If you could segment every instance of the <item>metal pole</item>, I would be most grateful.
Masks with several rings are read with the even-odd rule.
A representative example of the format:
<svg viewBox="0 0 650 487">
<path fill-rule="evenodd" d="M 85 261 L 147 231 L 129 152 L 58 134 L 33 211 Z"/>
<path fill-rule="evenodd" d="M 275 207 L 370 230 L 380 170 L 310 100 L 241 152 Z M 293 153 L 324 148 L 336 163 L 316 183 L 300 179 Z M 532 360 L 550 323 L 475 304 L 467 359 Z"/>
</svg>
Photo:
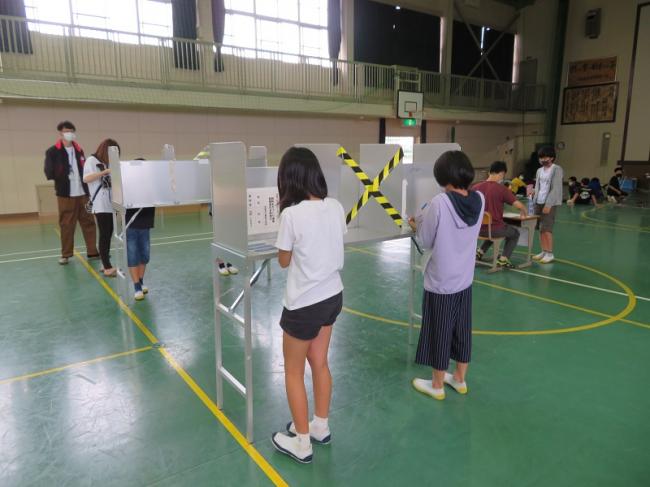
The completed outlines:
<svg viewBox="0 0 650 487">
<path fill-rule="evenodd" d="M 413 345 L 414 312 L 415 288 L 416 266 L 416 254 L 417 254 L 414 242 L 411 239 L 410 248 L 410 271 L 409 294 L 409 313 L 408 344 Z"/>
<path fill-rule="evenodd" d="M 221 291 L 220 280 L 217 261 L 213 255 L 212 259 L 213 289 L 213 298 L 215 318 L 215 346 L 216 368 L 217 407 L 222 410 L 223 404 L 223 379 L 221 373 L 223 362 L 222 352 L 221 313 L 219 306 L 221 299 Z"/>
<path fill-rule="evenodd" d="M 247 431 L 246 433 L 247 439 L 251 444 L 253 441 L 253 379 L 252 356 L 252 317 L 251 294 L 251 286 L 250 265 L 248 259 L 245 263 L 244 275 L 245 273 L 244 286 L 244 322 L 245 344 L 245 379 L 246 399 L 247 421 Z"/>
</svg>

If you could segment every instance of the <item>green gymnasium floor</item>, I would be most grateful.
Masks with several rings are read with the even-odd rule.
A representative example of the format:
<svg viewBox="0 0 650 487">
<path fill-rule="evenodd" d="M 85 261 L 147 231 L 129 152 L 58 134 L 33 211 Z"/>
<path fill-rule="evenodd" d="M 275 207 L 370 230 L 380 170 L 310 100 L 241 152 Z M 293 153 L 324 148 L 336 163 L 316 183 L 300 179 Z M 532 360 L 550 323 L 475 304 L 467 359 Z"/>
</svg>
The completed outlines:
<svg viewBox="0 0 650 487">
<path fill-rule="evenodd" d="M 281 331 L 277 323 L 285 278 L 275 263 L 272 282 L 260 278 L 254 297 L 255 441 L 249 448 L 239 432 L 245 429 L 244 401 L 227 385 L 224 414 L 214 408 L 215 382 L 209 219 L 206 214 L 176 214 L 157 221 L 147 282 L 151 294 L 130 311 L 121 309 L 106 283 L 78 258 L 65 268 L 56 264 L 58 241 L 54 225 L 3 225 L 0 236 L 0 486 L 141 486 L 263 485 L 324 486 L 650 486 L 650 210 L 609 206 L 596 211 L 562 208 L 556 230 L 556 264 L 489 275 L 479 267 L 474 288 L 474 354 L 468 382 L 471 392 L 465 397 L 449 392 L 445 402 L 437 402 L 413 391 L 409 382 L 415 376 L 429 377 L 430 370 L 414 365 L 407 343 L 408 241 L 400 241 L 348 250 L 344 274 L 346 308 L 335 328 L 330 358 L 335 385 L 331 416 L 333 444 L 315 448 L 313 465 L 302 466 L 274 451 L 268 437 L 290 419 L 283 389 Z M 226 365 L 243 378 L 242 330 L 229 325 L 225 331 Z"/>
</svg>

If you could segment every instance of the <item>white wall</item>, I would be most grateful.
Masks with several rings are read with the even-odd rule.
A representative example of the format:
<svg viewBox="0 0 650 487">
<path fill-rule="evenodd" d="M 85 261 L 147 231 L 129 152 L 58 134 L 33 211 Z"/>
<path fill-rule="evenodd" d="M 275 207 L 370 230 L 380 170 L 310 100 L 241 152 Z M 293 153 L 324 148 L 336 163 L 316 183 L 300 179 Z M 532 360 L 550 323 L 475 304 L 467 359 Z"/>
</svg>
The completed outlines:
<svg viewBox="0 0 650 487">
<path fill-rule="evenodd" d="M 623 133 L 636 11 L 638 1 L 632 0 L 611 1 L 605 0 L 571 0 L 569 8 L 562 80 L 562 88 L 566 86 L 568 63 L 586 59 L 617 56 L 617 79 L 619 83 L 619 89 L 615 122 L 611 123 L 568 125 L 561 125 L 561 97 L 558 116 L 556 140 L 566 143 L 566 149 L 559 154 L 567 176 L 606 178 L 611 174 L 620 157 Z M 584 22 L 587 11 L 595 8 L 602 8 L 601 34 L 598 39 L 590 39 L 584 36 Z M 608 162 L 604 168 L 600 166 L 601 139 L 604 132 L 611 133 Z M 645 86 L 645 97 L 650 96 Z"/>
<path fill-rule="evenodd" d="M 150 159 L 160 157 L 162 145 L 166 143 L 174 144 L 178 158 L 193 158 L 208 142 L 240 140 L 249 145 L 267 145 L 270 163 L 277 163 L 285 149 L 297 142 L 335 142 L 344 145 L 353 156 L 358 156 L 359 144 L 378 142 L 379 123 L 377 119 L 337 118 L 316 114 L 307 117 L 283 116 L 266 113 L 187 112 L 164 110 L 158 111 L 85 104 L 59 104 L 5 102 L 0 105 L 0 143 L 4 149 L 0 155 L 0 214 L 38 212 L 36 186 L 46 183 L 43 173 L 44 152 L 57 139 L 56 126 L 59 121 L 69 119 L 77 126 L 78 139 L 88 155 L 93 152 L 101 140 L 108 137 L 116 139 L 120 143 L 125 158 L 144 157 Z M 520 127 L 510 124 L 491 125 L 460 122 L 456 130 L 456 137 L 476 165 L 485 165 L 496 157 L 496 147 L 507 138 L 521 133 Z M 450 122 L 430 122 L 428 124 L 428 142 L 442 142 L 448 140 Z M 398 135 L 399 122 L 389 120 L 388 135 Z M 406 130 L 419 135 L 419 128 Z"/>
</svg>

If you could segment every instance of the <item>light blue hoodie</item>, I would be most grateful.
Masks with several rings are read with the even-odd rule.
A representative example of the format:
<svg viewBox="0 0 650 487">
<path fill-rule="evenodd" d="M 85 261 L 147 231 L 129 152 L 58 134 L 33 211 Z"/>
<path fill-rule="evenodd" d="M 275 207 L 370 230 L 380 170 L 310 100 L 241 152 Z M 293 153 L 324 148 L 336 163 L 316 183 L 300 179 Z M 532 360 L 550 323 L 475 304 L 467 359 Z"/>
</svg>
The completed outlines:
<svg viewBox="0 0 650 487">
<path fill-rule="evenodd" d="M 431 255 L 424 267 L 424 287 L 427 291 L 439 294 L 453 294 L 467 289 L 472 283 L 474 274 L 476 246 L 485 204 L 483 194 L 470 190 L 468 198 L 455 193 L 444 193 L 436 195 L 416 216 L 417 236 L 423 248 L 431 250 Z"/>
</svg>

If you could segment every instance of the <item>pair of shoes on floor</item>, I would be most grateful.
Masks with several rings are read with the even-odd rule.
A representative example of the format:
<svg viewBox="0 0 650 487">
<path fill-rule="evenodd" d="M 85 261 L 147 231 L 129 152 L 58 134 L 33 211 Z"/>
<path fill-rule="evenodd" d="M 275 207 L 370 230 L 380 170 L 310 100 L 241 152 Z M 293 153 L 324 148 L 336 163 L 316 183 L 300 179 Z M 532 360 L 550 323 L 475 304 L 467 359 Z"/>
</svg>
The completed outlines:
<svg viewBox="0 0 650 487">
<path fill-rule="evenodd" d="M 412 385 L 417 391 L 430 396 L 437 400 L 444 400 L 446 396 L 444 388 L 434 388 L 431 379 L 422 379 L 416 378 L 412 380 Z M 452 374 L 445 372 L 444 383 L 449 385 L 460 394 L 467 394 L 468 390 L 466 382 L 459 382 L 454 378 Z"/>
<path fill-rule="evenodd" d="M 532 259 L 538 262 L 543 264 L 547 264 L 552 263 L 555 259 L 554 260 L 554 255 L 552 253 L 544 252 L 544 251 L 540 253 L 533 256 Z"/>
<path fill-rule="evenodd" d="M 508 258 L 503 256 L 499 256 L 496 263 L 497 263 L 497 267 L 502 268 L 509 269 L 513 269 L 516 267 L 515 266 Z"/>
<path fill-rule="evenodd" d="M 222 263 L 218 265 L 218 270 L 220 275 L 225 276 L 231 275 L 235 275 L 239 273 L 239 270 L 231 264 L 229 263 Z"/>
<path fill-rule="evenodd" d="M 309 425 L 309 439 L 302 438 L 297 434 L 293 422 L 289 422 L 286 427 L 286 433 L 280 432 L 274 433 L 271 439 L 274 446 L 278 451 L 287 455 L 300 463 L 311 463 L 313 456 L 312 442 L 321 445 L 328 445 L 331 441 L 331 433 L 328 427 L 320 428 L 314 425 L 314 420 Z"/>
</svg>

